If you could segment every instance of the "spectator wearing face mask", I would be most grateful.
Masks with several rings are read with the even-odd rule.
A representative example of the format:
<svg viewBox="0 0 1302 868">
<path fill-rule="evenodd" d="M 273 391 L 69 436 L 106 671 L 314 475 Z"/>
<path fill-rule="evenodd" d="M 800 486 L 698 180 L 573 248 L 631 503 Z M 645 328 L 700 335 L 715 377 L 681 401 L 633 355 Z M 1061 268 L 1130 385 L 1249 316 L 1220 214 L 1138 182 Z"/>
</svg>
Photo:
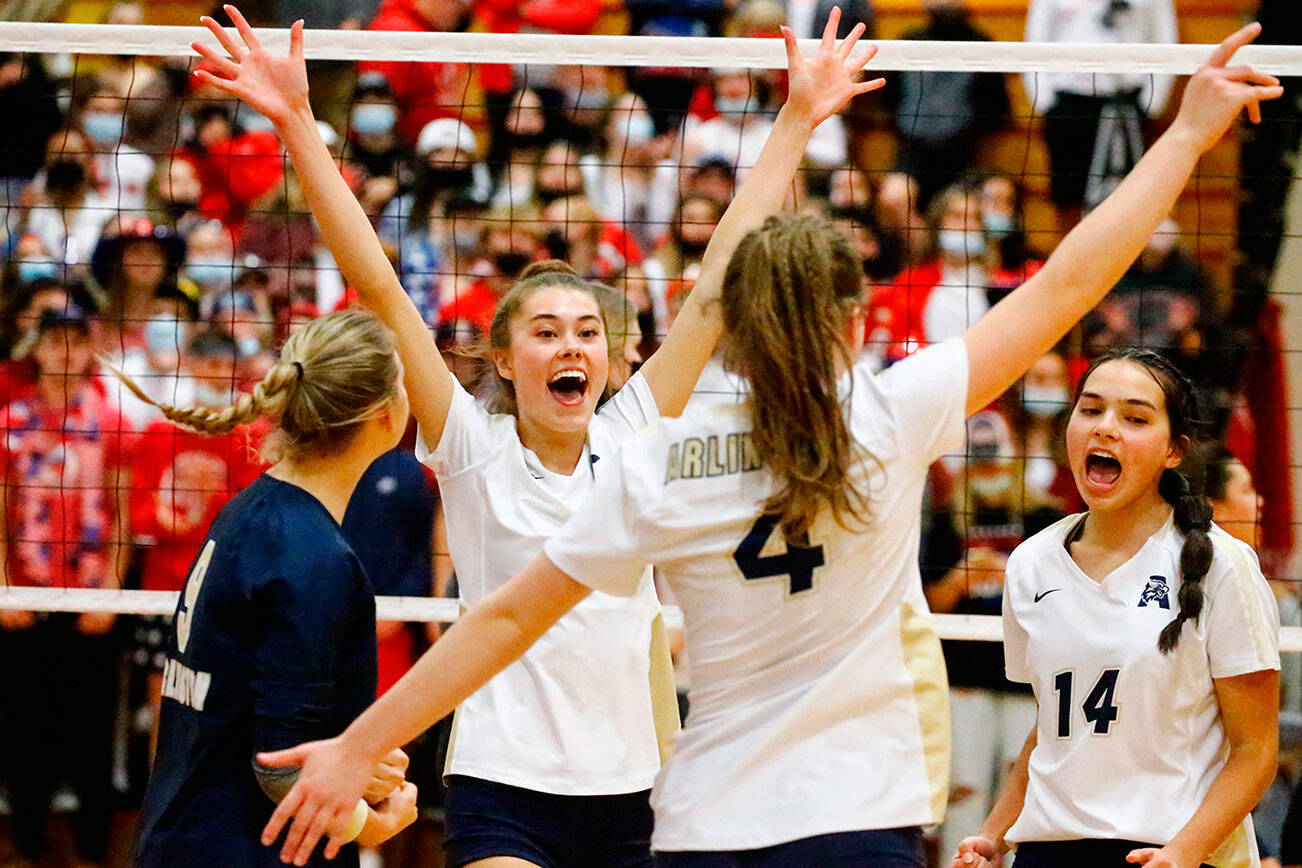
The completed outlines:
<svg viewBox="0 0 1302 868">
<path fill-rule="evenodd" d="M 1004 174 L 994 174 L 985 177 L 978 185 L 982 226 L 995 258 L 991 283 L 997 294 L 1005 293 L 1021 285 L 1039 270 L 1045 258 L 1032 248 L 1027 235 L 1024 202 L 1024 191 L 1014 177 Z"/>
<path fill-rule="evenodd" d="M 379 214 L 409 181 L 406 169 L 414 154 L 412 147 L 397 132 L 398 110 L 387 81 L 380 74 L 372 72 L 358 77 L 347 127 L 348 134 L 343 153 L 345 161 L 358 172 L 355 187 L 359 199 L 368 214 Z"/>
<path fill-rule="evenodd" d="M 667 333 L 671 322 L 670 299 L 676 297 L 681 301 L 695 280 L 706 248 L 725 208 L 720 200 L 701 193 L 688 193 L 682 197 L 668 233 L 643 264 L 654 317 L 652 332 L 660 339 Z"/>
<path fill-rule="evenodd" d="M 192 162 L 198 174 L 201 191 L 199 210 L 203 216 L 220 220 L 238 235 L 254 203 L 282 182 L 284 174 L 279 140 L 271 130 L 255 128 L 260 118 L 245 107 L 240 111 L 238 124 L 224 103 L 213 102 L 201 106 L 192 113 L 193 133 L 175 155 Z"/>
<path fill-rule="evenodd" d="M 501 129 L 493 130 L 486 159 L 494 183 L 492 201 L 497 205 L 515 205 L 527 201 L 531 192 L 536 167 L 549 140 L 546 116 L 542 100 L 537 91 L 527 88 L 512 93 L 509 97 L 509 107 L 504 117 Z"/>
<path fill-rule="evenodd" d="M 87 313 L 70 303 L 41 311 L 26 351 L 38 371 L 37 386 L 27 398 L 9 404 L 0 416 L 6 435 L 0 447 L 4 486 L 0 487 L 0 558 L 8 587 L 121 588 L 129 550 L 129 513 L 126 507 L 127 481 L 122 470 L 123 438 L 119 416 L 93 382 L 94 347 Z M 107 858 L 111 801 L 111 745 L 117 651 L 111 631 L 116 616 L 101 612 L 74 614 L 0 610 L 0 657 L 20 662 L 0 669 L 0 694 L 7 700 L 8 724 L 3 746 L 7 754 L 14 837 L 20 859 L 41 860 L 50 848 L 45 832 L 53 791 L 60 782 L 70 782 L 80 804 L 72 823 L 78 859 L 102 864 Z"/>
<path fill-rule="evenodd" d="M 155 172 L 147 188 L 146 196 L 149 214 L 155 224 L 168 227 L 183 238 L 207 221 L 200 211 L 202 187 L 197 170 L 193 162 L 179 156 L 169 155 L 158 162 Z"/>
<path fill-rule="evenodd" d="M 38 384 L 37 367 L 30 355 L 31 346 L 37 336 L 41 313 L 46 310 L 62 310 L 75 306 L 85 311 L 90 300 L 82 293 L 76 293 L 81 297 L 75 300 L 69 288 L 55 278 L 40 278 L 20 284 L 4 293 L 0 311 L 0 400 L 6 404 L 28 398 Z"/>
<path fill-rule="evenodd" d="M 416 161 L 410 190 L 395 198 L 386 209 L 378 231 L 380 236 L 397 247 L 399 279 L 428 325 L 437 325 L 447 262 L 467 256 L 478 243 L 473 231 L 459 235 L 447 223 L 448 204 L 454 200 L 485 201 L 490 184 L 487 168 L 478 160 L 479 148 L 474 132 L 465 124 L 449 117 L 432 121 L 421 131 L 415 150 Z"/>
<path fill-rule="evenodd" d="M 479 231 L 479 255 L 473 262 L 463 279 L 452 281 L 449 292 L 444 295 L 438 315 L 439 323 L 465 324 L 482 335 L 489 334 L 497 302 L 510 288 L 518 274 L 528 265 L 545 254 L 545 249 L 521 222 L 512 219 L 509 211 L 496 211 L 488 214 Z"/>
<path fill-rule="evenodd" d="M 198 310 L 197 288 L 187 281 L 184 288 L 179 280 L 179 270 L 186 257 L 186 241 L 163 226 L 155 226 L 145 218 L 131 220 L 105 235 L 96 246 L 91 263 L 91 271 L 104 296 L 103 314 L 110 333 L 106 335 L 109 353 L 142 346 L 145 324 L 156 311 L 159 301 L 179 302 Z"/>
<path fill-rule="evenodd" d="M 99 191 L 117 210 L 144 210 L 147 185 L 154 172 L 154 158 L 123 142 L 126 135 L 126 97 L 113 86 L 102 84 L 93 89 L 79 116 L 79 125 L 93 152 L 94 167 Z"/>
<path fill-rule="evenodd" d="M 715 70 L 711 78 L 712 113 L 705 119 L 690 115 L 685 126 L 682 162 L 693 165 L 710 158 L 722 158 L 736 167 L 739 182 L 754 164 L 776 116 L 776 111 L 770 107 L 784 80 L 752 76 L 747 70 Z M 848 159 L 846 129 L 839 115 L 833 115 L 816 128 L 806 151 L 806 161 L 818 168 L 831 169 L 844 165 Z"/>
<path fill-rule="evenodd" d="M 893 236 L 882 231 L 870 209 L 862 206 L 846 205 L 838 206 L 832 205 L 827 210 L 828 216 L 837 222 L 850 237 L 861 257 L 865 274 L 872 284 L 885 284 L 894 280 L 899 270 L 899 257 Z"/>
<path fill-rule="evenodd" d="M 966 187 L 950 187 L 936 196 L 929 213 L 931 256 L 919 264 L 905 269 L 892 285 L 879 288 L 872 295 L 866 325 L 867 341 L 866 350 L 881 355 L 884 363 L 892 363 L 927 345 L 959 335 L 990 308 L 987 292 L 990 281 L 989 251 L 982 225 L 979 197 Z"/>
<path fill-rule="evenodd" d="M 473 117 L 475 110 L 467 107 L 482 105 L 482 99 L 471 88 L 471 71 L 468 64 L 430 61 L 369 61 L 358 63 L 358 74 L 379 73 L 388 81 L 399 112 L 398 131 L 408 142 L 415 144 L 421 131 L 434 119 Z M 465 0 L 384 0 L 368 28 L 374 31 L 430 32 L 454 32 L 464 30 L 470 19 L 470 4 Z"/>
</svg>

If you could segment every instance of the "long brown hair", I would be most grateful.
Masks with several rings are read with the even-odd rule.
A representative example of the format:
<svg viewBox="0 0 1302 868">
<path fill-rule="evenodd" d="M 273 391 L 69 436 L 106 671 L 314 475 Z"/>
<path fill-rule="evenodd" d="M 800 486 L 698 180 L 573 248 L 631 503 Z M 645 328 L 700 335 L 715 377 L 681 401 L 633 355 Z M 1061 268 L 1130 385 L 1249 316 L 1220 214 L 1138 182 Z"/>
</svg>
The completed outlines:
<svg viewBox="0 0 1302 868">
<path fill-rule="evenodd" d="M 838 523 L 868 521 L 870 496 L 854 466 L 869 456 L 853 440 L 838 391 L 837 363 L 852 363 L 844 338 L 847 322 L 854 308 L 863 303 L 863 263 L 847 237 L 824 218 L 803 215 L 772 217 L 742 240 L 728 264 L 722 291 L 726 365 L 750 382 L 751 438 L 761 460 L 777 480 L 776 492 L 764 502 L 765 513 L 779 515 L 781 526 L 790 540 L 806 532 L 822 509 L 830 506 Z"/>
<path fill-rule="evenodd" d="M 280 359 L 250 393 L 242 395 L 234 405 L 219 409 L 199 407 L 180 408 L 152 401 L 127 375 L 113 370 L 135 396 L 159 408 L 169 420 L 204 434 L 224 434 L 264 416 L 277 420 L 277 430 L 263 452 L 270 461 L 312 453 L 328 455 L 342 451 L 364 421 L 378 414 L 399 387 L 399 369 L 393 335 L 374 314 L 349 309 L 317 318 L 289 337 L 281 351 Z"/>
</svg>

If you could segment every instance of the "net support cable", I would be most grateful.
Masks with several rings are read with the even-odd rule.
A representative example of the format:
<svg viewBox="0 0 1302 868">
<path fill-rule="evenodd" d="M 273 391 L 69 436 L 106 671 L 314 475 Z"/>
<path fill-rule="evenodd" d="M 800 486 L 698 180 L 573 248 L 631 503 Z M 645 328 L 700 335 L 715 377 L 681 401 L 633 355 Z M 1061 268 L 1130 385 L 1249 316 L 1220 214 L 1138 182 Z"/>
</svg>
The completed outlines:
<svg viewBox="0 0 1302 868">
<path fill-rule="evenodd" d="M 54 612 L 85 612 L 89 611 L 144 615 L 171 615 L 175 610 L 179 596 L 176 592 L 106 589 L 75 589 L 12 587 L 0 589 L 0 609 Z M 457 620 L 462 611 L 459 601 L 449 598 L 378 596 L 376 600 L 376 615 L 379 620 L 450 623 Z M 999 616 L 935 614 L 933 618 L 940 638 L 949 640 L 1002 641 L 1002 624 Z M 1283 627 L 1280 633 L 1280 651 L 1293 653 L 1302 652 L 1302 627 Z M 682 627 L 682 613 L 674 607 L 664 607 L 665 624 L 672 628 Z"/>
<path fill-rule="evenodd" d="M 368 60 L 571 65 L 737 69 L 782 69 L 787 66 L 783 42 L 776 39 L 630 36 L 309 30 L 304 36 L 305 57 L 310 60 Z M 1061 72 L 1086 73 L 1191 74 L 1208 58 L 1214 46 L 1202 44 L 1094 44 L 875 40 L 879 52 L 871 67 L 877 71 Z M 217 47 L 216 40 L 203 27 L 12 22 L 0 22 L 0 50 L 15 52 L 194 57 L 190 43 L 197 39 Z M 1255 45 L 1240 49 L 1234 61 L 1279 76 L 1302 76 L 1302 47 Z M 257 29 L 258 36 L 270 51 L 288 52 L 288 29 Z M 802 40 L 802 50 L 810 56 L 817 51 L 818 40 Z"/>
</svg>

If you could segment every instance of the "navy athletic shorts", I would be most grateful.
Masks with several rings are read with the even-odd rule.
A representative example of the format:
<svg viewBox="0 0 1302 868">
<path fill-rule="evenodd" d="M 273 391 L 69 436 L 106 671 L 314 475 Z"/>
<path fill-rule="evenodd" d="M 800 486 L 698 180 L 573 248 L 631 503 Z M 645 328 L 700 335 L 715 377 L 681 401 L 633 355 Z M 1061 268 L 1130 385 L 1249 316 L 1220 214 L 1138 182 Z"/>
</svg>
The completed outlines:
<svg viewBox="0 0 1302 868">
<path fill-rule="evenodd" d="M 922 833 L 918 826 L 893 829 L 856 831 L 815 836 L 756 850 L 695 852 L 656 852 L 656 868 L 785 868 L 821 866 L 845 866 L 849 868 L 922 868 L 925 864 L 921 843 Z"/>
<path fill-rule="evenodd" d="M 655 864 L 649 848 L 654 819 L 649 802 L 650 790 L 626 794 L 587 796 L 570 796 L 545 793 L 466 776 L 456 775 L 448 777 L 444 848 L 447 866 L 457 868 L 488 857 L 508 856 L 523 859 L 545 868 L 650 868 Z"/>
<path fill-rule="evenodd" d="M 1133 868 L 1132 863 L 1126 862 L 1126 856 L 1134 849 L 1162 846 L 1142 842 L 1112 839 L 1081 839 L 1077 840 L 1042 842 L 1026 842 L 1019 845 L 1016 852 L 1015 868 Z"/>
</svg>

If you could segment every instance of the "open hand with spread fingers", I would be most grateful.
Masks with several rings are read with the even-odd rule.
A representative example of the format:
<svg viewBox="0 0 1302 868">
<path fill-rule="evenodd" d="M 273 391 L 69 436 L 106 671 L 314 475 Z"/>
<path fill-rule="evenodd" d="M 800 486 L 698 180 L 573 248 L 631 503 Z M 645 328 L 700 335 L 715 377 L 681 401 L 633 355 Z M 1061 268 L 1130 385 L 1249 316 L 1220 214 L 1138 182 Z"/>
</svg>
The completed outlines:
<svg viewBox="0 0 1302 868">
<path fill-rule="evenodd" d="M 856 45 L 866 29 L 864 23 L 858 23 L 843 41 L 837 42 L 836 34 L 841 15 L 839 7 L 834 7 L 825 26 L 818 53 L 808 60 L 801 55 L 794 33 L 788 28 L 782 27 L 788 61 L 789 85 L 786 108 L 797 113 L 814 127 L 839 111 L 855 96 L 878 89 L 885 84 L 885 79 L 878 78 L 868 81 L 858 81 L 864 68 L 877 52 L 876 46 L 871 46 L 852 57 Z"/>
<path fill-rule="evenodd" d="M 238 36 L 233 36 L 210 17 L 204 16 L 200 20 L 216 37 L 224 52 L 204 42 L 195 41 L 190 46 L 212 67 L 194 72 L 198 79 L 240 99 L 278 125 L 287 120 L 291 114 L 308 106 L 308 82 L 303 52 L 303 20 L 296 21 L 291 28 L 289 56 L 276 56 L 266 50 L 243 15 L 233 5 L 225 5 L 225 10 L 235 25 Z"/>
</svg>

